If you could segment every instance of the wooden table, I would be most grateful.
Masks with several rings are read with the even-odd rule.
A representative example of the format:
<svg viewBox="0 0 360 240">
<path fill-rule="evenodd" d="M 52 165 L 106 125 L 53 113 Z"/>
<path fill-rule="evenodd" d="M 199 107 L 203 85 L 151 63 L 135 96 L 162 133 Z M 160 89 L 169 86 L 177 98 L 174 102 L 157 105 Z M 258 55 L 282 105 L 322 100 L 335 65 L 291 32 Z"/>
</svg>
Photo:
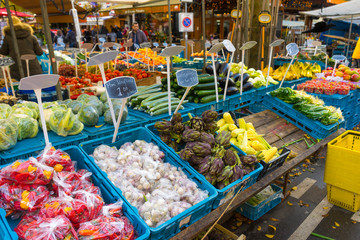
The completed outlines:
<svg viewBox="0 0 360 240">
<path fill-rule="evenodd" d="M 297 157 L 287 162 L 281 167 L 270 173 L 243 192 L 238 195 L 227 210 L 226 212 L 229 213 L 233 212 L 238 207 L 270 184 L 277 180 L 282 176 L 285 176 L 284 181 L 284 192 L 286 192 L 287 176 L 291 170 L 311 156 L 318 153 L 327 143 L 345 131 L 344 129 L 340 129 L 325 139 L 308 149 L 306 144 L 303 140 L 297 144 L 291 145 L 288 148 L 297 153 Z M 304 137 L 305 132 L 285 120 L 269 110 L 244 117 L 246 122 L 252 122 L 258 134 L 264 134 L 264 138 L 268 141 L 269 144 L 279 147 L 286 143 L 294 141 Z M 224 211 L 228 204 L 227 202 L 214 210 L 204 217 L 187 228 L 184 229 L 171 239 L 174 240 L 189 240 L 193 238 L 203 231 L 210 227 L 219 217 Z"/>
</svg>

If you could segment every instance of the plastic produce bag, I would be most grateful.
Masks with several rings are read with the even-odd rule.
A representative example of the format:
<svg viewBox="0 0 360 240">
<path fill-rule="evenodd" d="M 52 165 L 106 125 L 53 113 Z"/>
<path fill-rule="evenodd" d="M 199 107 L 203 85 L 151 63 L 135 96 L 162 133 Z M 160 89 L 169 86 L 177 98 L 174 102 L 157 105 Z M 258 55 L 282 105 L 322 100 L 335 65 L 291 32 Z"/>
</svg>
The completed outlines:
<svg viewBox="0 0 360 240">
<path fill-rule="evenodd" d="M 120 199 L 118 202 L 104 206 L 103 207 L 101 213 L 103 215 L 107 217 L 115 217 L 119 218 L 123 216 L 123 212 L 122 211 L 123 207 L 123 203 Z"/>
<path fill-rule="evenodd" d="M 7 166 L 1 169 L 0 173 L 0 177 L 9 180 L 22 184 L 37 184 L 44 185 L 49 184 L 52 179 L 53 175 L 53 168 L 52 168 L 41 163 L 36 159 L 31 157 L 30 156 L 29 160 L 23 161 L 24 160 L 19 160 L 10 165 Z"/>
<path fill-rule="evenodd" d="M 29 108 L 33 111 L 33 117 L 34 119 L 38 119 L 40 115 L 38 105 L 37 103 L 29 101 L 24 101 L 26 102 L 21 103 L 25 106 Z"/>
<path fill-rule="evenodd" d="M 113 124 L 110 110 L 106 110 L 104 114 L 104 121 L 109 124 Z M 121 107 L 121 105 L 117 104 L 115 105 L 114 106 L 115 115 L 116 121 L 120 113 Z M 125 122 L 127 118 L 128 114 L 128 110 L 126 106 L 125 106 L 121 120 L 121 123 Z"/>
<path fill-rule="evenodd" d="M 61 215 L 54 218 L 48 218 L 38 219 L 37 223 L 28 228 L 27 232 L 25 234 L 25 239 L 28 240 L 60 240 L 58 239 L 65 240 L 71 240 L 78 239 L 76 232 L 71 223 L 65 216 Z"/>
<path fill-rule="evenodd" d="M 18 129 L 17 123 L 12 120 L 4 119 L 0 119 L 0 151 L 5 150 L 12 148 L 16 145 L 17 141 Z"/>
<path fill-rule="evenodd" d="M 73 113 L 76 114 L 78 113 L 83 105 L 83 103 L 79 101 L 75 100 L 76 101 L 73 101 L 67 104 L 68 108 L 71 108 Z"/>
<path fill-rule="evenodd" d="M 87 126 L 94 126 L 98 123 L 99 117 L 98 111 L 96 109 L 93 105 L 89 104 L 86 104 L 82 106 L 78 113 L 78 118 L 81 122 Z"/>
<path fill-rule="evenodd" d="M 36 113 L 33 112 L 33 110 L 26 106 L 22 104 L 17 104 L 13 106 L 12 105 L 12 110 L 10 114 L 10 115 L 15 114 L 22 114 L 27 116 L 31 118 L 35 118 L 36 117 Z"/>
<path fill-rule="evenodd" d="M 63 171 L 55 174 L 53 180 L 53 184 L 52 184 L 54 192 L 63 192 L 68 195 L 71 195 L 74 191 L 81 190 L 85 190 L 92 193 L 99 193 L 99 189 L 92 184 L 90 179 L 88 178 L 93 174 L 89 172 L 82 174 L 78 172 L 67 172 Z"/>
<path fill-rule="evenodd" d="M 89 219 L 93 219 L 98 216 L 104 204 L 104 202 L 101 196 L 97 194 L 92 193 L 84 190 L 80 190 L 73 192 L 73 197 L 76 199 L 83 201 L 86 205 L 87 209 L 87 213 L 89 214 Z"/>
<path fill-rule="evenodd" d="M 83 125 L 72 112 L 70 108 L 66 110 L 57 110 L 52 113 L 51 114 L 49 119 L 49 123 L 48 123 L 51 130 L 61 136 L 73 135 L 78 133 L 82 131 L 83 127 Z"/>
<path fill-rule="evenodd" d="M 38 212 L 30 212 L 32 213 L 27 213 L 22 219 L 19 224 L 18 224 L 14 230 L 18 235 L 20 240 L 25 238 L 25 234 L 29 228 L 37 223 L 37 221 L 41 219 Z"/>
<path fill-rule="evenodd" d="M 39 125 L 37 120 L 33 118 L 28 117 L 27 115 L 21 114 L 11 114 L 9 118 L 9 119 L 13 120 L 17 123 L 18 129 L 18 135 L 17 139 L 20 140 L 22 140 L 28 138 L 33 138 L 37 136 L 39 129 Z"/>
<path fill-rule="evenodd" d="M 11 107 L 8 104 L 0 103 L 0 119 L 6 119 L 9 115 L 11 111 Z"/>
<path fill-rule="evenodd" d="M 37 158 L 38 161 L 48 166 L 53 167 L 56 172 L 66 171 L 71 172 L 75 171 L 74 162 L 70 158 L 70 156 L 65 152 L 60 149 L 56 149 L 53 147 L 46 147 L 44 150 Z"/>
</svg>

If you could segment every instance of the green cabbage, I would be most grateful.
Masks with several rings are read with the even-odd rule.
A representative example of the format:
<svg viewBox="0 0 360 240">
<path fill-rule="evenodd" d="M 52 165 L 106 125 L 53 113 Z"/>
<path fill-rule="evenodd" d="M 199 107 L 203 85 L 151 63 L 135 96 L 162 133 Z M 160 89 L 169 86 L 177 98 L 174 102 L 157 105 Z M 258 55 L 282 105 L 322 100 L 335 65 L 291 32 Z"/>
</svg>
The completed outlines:
<svg viewBox="0 0 360 240">
<path fill-rule="evenodd" d="M 47 109 L 52 107 L 55 106 L 59 105 L 59 103 L 55 101 L 53 102 L 47 102 L 43 103 L 43 109 Z"/>
<path fill-rule="evenodd" d="M 103 103 L 107 102 L 107 97 L 106 92 L 103 92 L 100 97 L 100 99 Z"/>
<path fill-rule="evenodd" d="M 23 140 L 21 139 L 31 138 L 35 137 L 38 133 L 39 129 L 39 126 L 37 120 L 33 118 L 28 117 L 27 115 L 21 114 L 13 114 L 8 118 L 10 119 L 16 122 L 16 123 L 18 127 L 18 133 L 17 140 Z"/>
<path fill-rule="evenodd" d="M 111 101 L 114 107 L 116 105 L 120 105 L 122 104 L 122 100 L 120 99 L 111 99 Z M 104 112 L 108 110 L 109 110 L 109 105 L 107 101 L 105 104 L 104 102 Z"/>
<path fill-rule="evenodd" d="M 88 94 L 82 94 L 76 99 L 79 101 L 84 101 L 90 97 Z"/>
<path fill-rule="evenodd" d="M 8 104 L 0 103 L 0 119 L 6 119 L 9 115 L 11 113 L 11 109 L 12 109 Z"/>
<path fill-rule="evenodd" d="M 27 101 L 23 103 L 26 107 L 30 108 L 33 112 L 34 117 L 32 118 L 37 119 L 38 119 L 40 115 L 38 105 L 36 102 L 34 102 Z"/>
<path fill-rule="evenodd" d="M 11 148 L 15 146 L 17 142 L 18 128 L 16 123 L 12 120 L 4 119 L 0 119 L 0 150 L 6 150 Z"/>
<path fill-rule="evenodd" d="M 17 104 L 13 106 L 12 105 L 12 110 L 10 114 L 10 115 L 17 114 L 23 114 L 29 116 L 31 118 L 35 118 L 33 110 L 32 110 L 24 105 L 22 104 Z"/>
<path fill-rule="evenodd" d="M 86 103 L 91 105 L 96 109 L 99 116 L 102 116 L 104 112 L 104 107 L 103 103 L 99 100 L 92 100 Z"/>
<path fill-rule="evenodd" d="M 77 123 L 79 121 L 70 108 L 66 109 L 68 110 L 64 110 L 60 109 L 52 112 L 48 123 L 51 130 L 57 134 L 64 137 L 70 134 L 73 134 L 82 127 L 83 127 L 82 122 L 81 124 Z M 74 126 L 78 127 L 76 130 Z"/>
<path fill-rule="evenodd" d="M 104 121 L 109 124 L 113 124 L 113 123 L 110 110 L 107 110 L 104 115 Z M 116 121 L 120 113 L 121 105 L 117 104 L 113 106 L 115 111 Z M 128 110 L 126 106 L 125 107 L 120 123 L 122 123 L 126 121 L 128 113 Z"/>
<path fill-rule="evenodd" d="M 77 114 L 83 105 L 83 103 L 79 101 L 73 101 L 67 104 L 68 108 L 71 108 L 74 114 Z"/>
<path fill-rule="evenodd" d="M 93 105 L 89 104 L 84 104 L 78 113 L 78 118 L 81 122 L 87 126 L 94 126 L 98 123 L 99 117 L 99 115 L 96 109 Z"/>
</svg>

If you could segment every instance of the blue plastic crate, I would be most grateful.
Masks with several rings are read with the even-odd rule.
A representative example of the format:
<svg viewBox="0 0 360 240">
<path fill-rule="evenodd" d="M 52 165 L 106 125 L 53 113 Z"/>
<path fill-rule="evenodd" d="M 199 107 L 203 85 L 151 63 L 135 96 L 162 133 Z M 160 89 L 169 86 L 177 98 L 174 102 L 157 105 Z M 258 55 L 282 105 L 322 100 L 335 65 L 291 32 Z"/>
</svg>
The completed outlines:
<svg viewBox="0 0 360 240">
<path fill-rule="evenodd" d="M 268 109 L 268 108 L 261 103 L 253 103 L 255 104 L 251 104 L 249 107 L 249 110 L 254 113 L 256 113 L 264 111 Z"/>
<path fill-rule="evenodd" d="M 271 184 L 272 189 L 276 192 L 274 194 L 256 206 L 253 206 L 248 203 L 247 202 L 239 207 L 236 211 L 240 213 L 242 215 L 254 221 L 258 219 L 275 207 L 279 204 L 281 203 L 282 199 L 281 195 L 282 193 L 282 188 L 281 188 L 274 184 Z"/>
<path fill-rule="evenodd" d="M 101 194 L 106 204 L 113 203 L 121 199 L 120 197 L 103 177 L 103 176 L 96 171 L 94 171 L 93 165 L 87 158 L 80 149 L 76 145 L 61 149 L 69 154 L 71 159 L 77 163 L 77 169 L 85 169 L 93 173 L 91 177 L 94 184 L 100 188 Z M 132 209 L 132 207 L 125 202 L 123 204 L 123 211 L 124 215 L 128 218 L 133 225 L 138 235 L 137 239 L 143 240 L 148 239 L 150 233 L 148 228 L 139 218 Z M 5 227 L 11 234 L 12 238 L 0 238 L 3 239 L 9 239 L 15 240 L 19 238 L 16 233 L 12 231 L 17 226 L 21 219 L 16 220 L 12 220 L 9 216 L 3 226 L 0 225 L 0 229 Z M 0 215 L 4 209 L 0 209 Z M 0 219 L 3 219 L 2 215 Z"/>
<path fill-rule="evenodd" d="M 290 87 L 295 86 L 295 88 L 294 88 L 295 90 L 297 85 L 305 82 L 309 80 L 311 80 L 311 78 L 302 77 L 304 78 L 300 78 L 295 80 L 288 81 L 284 81 L 282 87 Z M 281 86 L 279 85 L 281 84 L 277 85 L 277 86 Z M 276 87 L 275 89 L 277 89 Z"/>
<path fill-rule="evenodd" d="M 259 162 L 256 166 L 256 169 L 249 174 L 244 176 L 244 178 L 234 182 L 222 189 L 216 189 L 218 194 L 214 202 L 213 209 L 217 208 L 219 206 L 228 201 L 239 191 L 243 191 L 255 183 L 260 173 L 263 169 L 263 167 Z M 168 151 L 172 152 L 172 153 L 177 155 L 175 151 L 170 147 L 163 143 L 159 137 L 157 131 L 154 127 L 154 124 L 148 124 L 146 127 L 151 131 L 154 137 L 158 138 L 158 140 L 162 142 L 162 144 L 168 148 Z M 186 161 L 180 160 L 182 165 L 190 169 L 195 172 L 197 171 Z M 236 147 L 237 146 L 232 145 L 238 152 L 239 156 L 246 155 L 243 151 Z M 189 116 L 183 116 L 183 121 L 187 121 Z M 207 181 L 203 175 L 198 173 L 203 180 Z"/>
<path fill-rule="evenodd" d="M 217 113 L 221 113 L 229 111 L 228 106 L 229 108 L 229 98 L 228 98 L 224 101 L 223 99 L 219 99 L 219 102 L 214 101 L 207 103 L 204 104 L 200 103 L 189 103 L 187 104 L 193 108 L 193 113 L 196 115 L 201 115 L 202 113 L 203 112 L 207 110 L 213 110 L 219 112 Z"/>
<path fill-rule="evenodd" d="M 45 142 L 43 133 L 40 129 L 38 135 L 34 138 L 25 139 L 17 142 L 14 148 L 10 149 L 0 152 L 0 156 L 2 159 L 2 164 L 8 163 L 18 159 L 25 159 L 29 157 L 37 154 L 45 148 Z M 59 136 L 55 133 L 51 131 L 48 131 L 49 140 L 54 147 L 58 148 L 62 148 L 73 145 L 77 145 L 86 140 L 88 135 L 82 132 L 76 135 L 70 136 L 65 137 Z"/>
<path fill-rule="evenodd" d="M 204 181 L 203 177 L 199 174 L 179 163 L 182 160 L 175 154 L 171 153 L 163 143 L 153 136 L 149 130 L 145 128 L 135 128 L 135 129 L 118 134 L 115 143 L 112 143 L 112 137 L 106 137 L 81 143 L 80 146 L 84 152 L 93 163 L 93 167 L 97 169 L 99 174 L 103 176 L 117 193 L 127 202 L 127 201 L 122 195 L 122 191 L 113 185 L 107 177 L 107 174 L 99 169 L 95 163 L 93 158 L 88 155 L 93 153 L 95 148 L 102 144 L 119 147 L 127 142 L 133 142 L 136 140 L 142 140 L 156 144 L 165 155 L 165 162 L 182 169 L 187 176 L 195 182 L 200 189 L 205 190 L 209 192 L 209 197 L 201 202 L 188 209 L 155 228 L 150 228 L 150 239 L 168 239 L 170 238 L 179 232 L 185 227 L 187 227 L 211 212 L 212 206 L 217 195 L 217 193 L 214 187 L 206 181 Z M 137 209 L 133 206 L 133 210 L 140 216 Z M 144 219 L 140 220 L 145 224 Z"/>
<path fill-rule="evenodd" d="M 252 104 L 256 101 L 256 88 L 255 90 L 254 88 L 244 92 L 240 98 L 240 94 L 235 94 L 231 96 L 227 97 L 228 101 L 228 111 L 234 111 L 248 106 Z"/>
<path fill-rule="evenodd" d="M 332 133 L 343 127 L 345 124 L 344 118 L 337 123 L 330 125 L 325 125 L 318 121 L 312 120 L 308 118 L 303 114 L 296 110 L 292 108 L 292 104 L 286 103 L 275 97 L 272 97 L 268 92 L 264 99 L 263 104 L 269 108 L 273 112 L 286 119 L 290 122 L 295 125 L 299 128 L 306 132 L 313 137 L 317 139 L 324 139 Z"/>
<path fill-rule="evenodd" d="M 304 60 L 296 59 L 296 61 L 305 63 L 307 62 L 312 64 L 317 63 L 319 66 L 320 64 L 321 70 L 325 70 L 325 63 L 321 61 L 317 60 Z M 285 64 L 286 63 L 290 63 L 291 59 L 290 57 L 289 59 L 283 58 L 276 58 L 274 61 L 274 66 L 281 66 Z"/>
<path fill-rule="evenodd" d="M 257 103 L 261 103 L 262 102 L 264 97 L 267 92 L 270 92 L 276 89 L 279 85 L 269 84 L 268 87 L 264 86 L 259 88 L 255 88 L 256 92 L 256 101 Z M 285 82 L 284 83 L 285 85 Z"/>
<path fill-rule="evenodd" d="M 17 234 L 11 229 L 5 217 L 6 216 L 6 212 L 2 209 L 0 209 L 0 239 L 9 240 L 17 240 L 18 238 Z"/>
<path fill-rule="evenodd" d="M 326 105 L 333 106 L 339 108 L 343 111 L 347 111 L 351 110 L 356 102 L 356 92 L 354 91 L 349 91 L 351 92 L 347 95 L 336 94 L 332 95 L 320 94 L 309 93 L 309 94 L 317 97 L 323 100 L 325 104 Z"/>
<path fill-rule="evenodd" d="M 346 121 L 346 127 L 344 127 L 348 130 L 352 130 L 355 127 L 360 123 L 359 114 L 352 114 L 351 117 L 350 115 Z"/>
<path fill-rule="evenodd" d="M 88 136 L 87 140 L 89 140 L 93 139 L 110 135 L 114 133 L 114 126 L 110 124 L 105 123 L 104 121 L 104 117 L 103 116 L 99 118 L 97 125 L 102 127 L 87 127 L 85 126 L 83 131 Z M 120 124 L 119 131 L 126 131 L 136 127 L 144 127 L 148 120 L 144 118 L 137 116 L 132 113 L 128 113 L 128 115 L 126 121 Z"/>
<path fill-rule="evenodd" d="M 145 112 L 139 111 L 140 110 L 135 110 L 129 107 L 128 108 L 128 112 L 133 115 L 147 120 L 148 122 L 149 123 L 158 121 L 162 119 L 167 119 L 171 117 L 168 113 L 163 114 L 155 116 L 152 116 Z M 177 111 L 182 114 L 189 113 L 194 113 L 194 106 L 191 104 L 188 103 L 183 105 L 184 107 L 184 109 Z M 172 113 L 173 115 L 174 111 L 172 111 Z"/>
</svg>

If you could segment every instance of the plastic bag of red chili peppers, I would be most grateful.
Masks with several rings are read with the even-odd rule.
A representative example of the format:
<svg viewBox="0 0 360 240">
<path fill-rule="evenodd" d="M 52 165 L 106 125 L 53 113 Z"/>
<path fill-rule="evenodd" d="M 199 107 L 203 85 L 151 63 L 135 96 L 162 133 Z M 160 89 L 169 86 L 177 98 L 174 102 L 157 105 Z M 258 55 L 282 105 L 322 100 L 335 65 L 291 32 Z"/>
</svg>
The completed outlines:
<svg viewBox="0 0 360 240">
<path fill-rule="evenodd" d="M 45 218 L 39 219 L 36 223 L 31 225 L 27 230 L 25 234 L 25 239 L 28 240 L 45 240 L 43 239 L 50 240 L 78 240 L 77 234 L 70 221 L 65 217 L 65 216 L 61 215 L 54 218 Z"/>
<path fill-rule="evenodd" d="M 15 183 L 4 183 L 0 188 L 0 196 L 3 201 L 8 205 L 10 209 L 14 210 L 18 210 L 33 211 L 40 208 L 44 202 L 48 200 L 50 193 L 46 187 L 41 185 L 28 184 L 28 185 L 21 184 Z"/>
<path fill-rule="evenodd" d="M 28 229 L 29 228 L 33 225 L 36 224 L 39 219 L 41 219 L 38 212 L 31 212 L 33 213 L 28 213 L 24 216 L 20 222 L 16 227 L 14 230 L 17 234 L 19 237 L 19 239 L 23 239 L 25 238 L 25 234 Z"/>
<path fill-rule="evenodd" d="M 97 194 L 83 190 L 79 190 L 74 192 L 73 191 L 73 196 L 75 199 L 83 201 L 86 205 L 89 216 L 89 219 L 93 219 L 96 218 L 102 209 L 104 202 L 101 196 Z"/>
<path fill-rule="evenodd" d="M 22 184 L 34 184 L 45 185 L 49 184 L 52 179 L 53 175 L 53 168 L 52 168 L 41 163 L 36 159 L 32 157 L 25 161 L 20 160 L 16 161 L 10 165 L 7 166 L 1 169 L 0 174 L 0 178 L 13 181 Z"/>
<path fill-rule="evenodd" d="M 37 158 L 38 161 L 51 167 L 53 167 L 56 172 L 66 171 L 70 172 L 71 171 L 75 171 L 75 162 L 73 162 L 68 154 L 60 149 L 56 149 L 53 147 L 46 147 L 44 150 Z"/>
<path fill-rule="evenodd" d="M 122 207 L 123 203 L 120 199 L 118 202 L 104 206 L 103 206 L 101 214 L 108 217 L 115 217 L 119 218 L 123 216 Z"/>
<path fill-rule="evenodd" d="M 80 239 L 87 240 L 94 239 L 113 240 L 117 239 L 126 240 L 131 240 L 135 239 L 135 233 L 134 228 L 128 219 L 124 217 L 120 218 L 103 216 L 101 216 L 93 220 L 82 224 L 78 230 L 78 235 Z"/>
<path fill-rule="evenodd" d="M 67 194 L 67 195 L 71 195 L 71 193 L 77 190 L 83 190 L 90 189 L 94 186 L 91 181 L 91 177 L 92 173 L 85 170 L 79 170 L 78 172 L 72 171 L 74 172 L 68 172 L 64 171 L 60 172 L 54 174 L 53 180 L 52 187 L 55 192 L 63 192 Z"/>
</svg>

